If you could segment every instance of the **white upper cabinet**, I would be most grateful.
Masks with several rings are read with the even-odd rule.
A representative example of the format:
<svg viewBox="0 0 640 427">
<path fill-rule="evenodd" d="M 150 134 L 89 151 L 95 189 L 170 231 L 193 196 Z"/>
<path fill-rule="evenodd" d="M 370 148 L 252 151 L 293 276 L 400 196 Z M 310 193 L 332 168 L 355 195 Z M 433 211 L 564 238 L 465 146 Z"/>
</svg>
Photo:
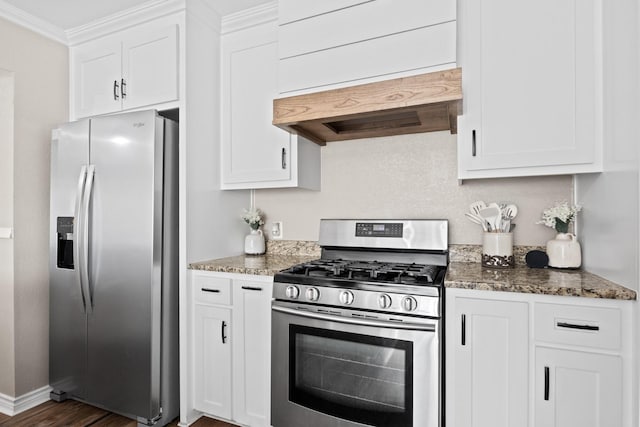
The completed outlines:
<svg viewBox="0 0 640 427">
<path fill-rule="evenodd" d="M 456 57 L 456 0 L 435 1 L 415 0 L 394 1 L 390 0 L 351 1 L 337 0 L 322 2 L 308 0 L 285 0 L 279 2 L 279 64 L 278 89 L 281 94 L 290 95 L 411 75 L 455 67 Z"/>
<path fill-rule="evenodd" d="M 601 32 L 602 8 L 600 0 L 549 0 L 518 2 L 506 0 L 461 0 L 460 5 L 458 32 L 460 44 L 458 65 L 463 69 L 463 115 L 458 118 L 458 139 L 459 179 L 597 172 L 602 169 L 602 65 Z"/>
<path fill-rule="evenodd" d="M 155 105 L 178 100 L 178 23 L 173 19 L 166 17 L 116 33 L 80 44 L 71 48 L 72 95 L 74 116 L 78 118 Z"/>
<path fill-rule="evenodd" d="M 274 21 L 227 34 L 222 37 L 222 134 L 222 189 L 237 189 L 293 187 L 320 189 L 320 147 L 304 138 L 290 134 L 272 124 L 273 110 L 273 100 L 277 95 L 277 69 L 278 47 L 276 25 Z"/>
</svg>

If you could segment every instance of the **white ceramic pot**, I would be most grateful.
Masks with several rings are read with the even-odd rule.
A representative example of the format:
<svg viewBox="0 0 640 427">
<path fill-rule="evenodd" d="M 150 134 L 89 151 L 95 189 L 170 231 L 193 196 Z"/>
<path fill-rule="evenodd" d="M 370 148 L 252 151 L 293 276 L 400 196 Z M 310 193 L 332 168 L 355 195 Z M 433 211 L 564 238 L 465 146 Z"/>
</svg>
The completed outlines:
<svg viewBox="0 0 640 427">
<path fill-rule="evenodd" d="M 514 266 L 513 245 L 513 233 L 507 233 L 485 232 L 483 236 L 482 265 L 488 267 L 508 268 Z"/>
<path fill-rule="evenodd" d="M 265 253 L 265 241 L 264 236 L 262 230 L 258 229 L 259 230 L 250 230 L 252 232 L 245 237 L 245 253 L 251 255 L 257 255 Z"/>
<path fill-rule="evenodd" d="M 554 239 L 547 242 L 546 251 L 549 258 L 548 264 L 550 267 L 561 268 L 579 268 L 581 264 L 581 247 L 574 234 L 568 233 L 558 233 Z"/>
</svg>

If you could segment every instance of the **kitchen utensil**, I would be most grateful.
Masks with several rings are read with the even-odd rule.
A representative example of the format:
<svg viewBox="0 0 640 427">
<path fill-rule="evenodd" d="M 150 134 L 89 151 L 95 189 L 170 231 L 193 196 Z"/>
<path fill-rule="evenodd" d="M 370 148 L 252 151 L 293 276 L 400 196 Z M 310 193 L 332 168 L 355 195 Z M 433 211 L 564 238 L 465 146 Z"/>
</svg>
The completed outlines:
<svg viewBox="0 0 640 427">
<path fill-rule="evenodd" d="M 518 213 L 518 209 L 516 205 L 514 204 L 507 204 L 502 210 L 503 217 L 505 217 L 510 220 L 512 220 L 516 217 Z"/>
<path fill-rule="evenodd" d="M 479 211 L 478 215 L 489 223 L 488 230 L 489 232 L 494 231 L 499 229 L 499 223 L 501 219 L 501 212 L 499 208 L 495 206 L 490 206 L 492 207 L 487 207 Z"/>
<path fill-rule="evenodd" d="M 487 226 L 487 224 L 485 220 L 479 216 L 472 213 L 465 213 L 465 217 L 466 216 L 473 222 L 482 226 L 482 227 L 485 232 L 488 231 Z"/>
<path fill-rule="evenodd" d="M 477 201 L 470 204 L 470 211 L 473 215 L 474 214 L 478 215 L 480 211 L 481 210 L 487 207 L 484 201 Z"/>
</svg>

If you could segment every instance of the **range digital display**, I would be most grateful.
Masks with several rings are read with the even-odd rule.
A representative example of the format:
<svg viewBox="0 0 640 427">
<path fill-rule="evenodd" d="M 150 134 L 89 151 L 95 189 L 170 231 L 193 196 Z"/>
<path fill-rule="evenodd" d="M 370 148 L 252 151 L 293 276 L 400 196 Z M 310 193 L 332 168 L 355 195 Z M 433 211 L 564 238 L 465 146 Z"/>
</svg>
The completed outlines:
<svg viewBox="0 0 640 427">
<path fill-rule="evenodd" d="M 356 237 L 384 237 L 403 238 L 403 223 L 365 223 L 357 222 L 355 233 Z"/>
</svg>

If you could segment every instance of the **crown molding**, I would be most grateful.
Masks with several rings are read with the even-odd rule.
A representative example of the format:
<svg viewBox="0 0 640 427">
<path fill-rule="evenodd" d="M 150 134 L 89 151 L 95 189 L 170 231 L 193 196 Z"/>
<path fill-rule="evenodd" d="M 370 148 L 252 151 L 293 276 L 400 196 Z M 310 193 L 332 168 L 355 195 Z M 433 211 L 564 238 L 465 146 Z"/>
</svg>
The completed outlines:
<svg viewBox="0 0 640 427">
<path fill-rule="evenodd" d="M 72 46 L 105 36 L 124 29 L 164 16 L 180 11 L 184 10 L 186 6 L 186 0 L 152 0 L 138 6 L 128 9 L 91 22 L 87 24 L 69 29 L 65 32 L 68 41 L 68 45 Z"/>
<path fill-rule="evenodd" d="M 234 14 L 226 15 L 222 18 L 221 29 L 221 34 L 226 34 L 241 30 L 249 27 L 277 20 L 278 16 L 278 9 L 277 2 L 272 2 L 261 5 L 235 13 Z"/>
<path fill-rule="evenodd" d="M 64 30 L 29 13 L 10 4 L 3 0 L 0 0 L 0 16 L 14 23 L 50 39 L 63 44 L 67 45 L 67 37 Z"/>
</svg>

